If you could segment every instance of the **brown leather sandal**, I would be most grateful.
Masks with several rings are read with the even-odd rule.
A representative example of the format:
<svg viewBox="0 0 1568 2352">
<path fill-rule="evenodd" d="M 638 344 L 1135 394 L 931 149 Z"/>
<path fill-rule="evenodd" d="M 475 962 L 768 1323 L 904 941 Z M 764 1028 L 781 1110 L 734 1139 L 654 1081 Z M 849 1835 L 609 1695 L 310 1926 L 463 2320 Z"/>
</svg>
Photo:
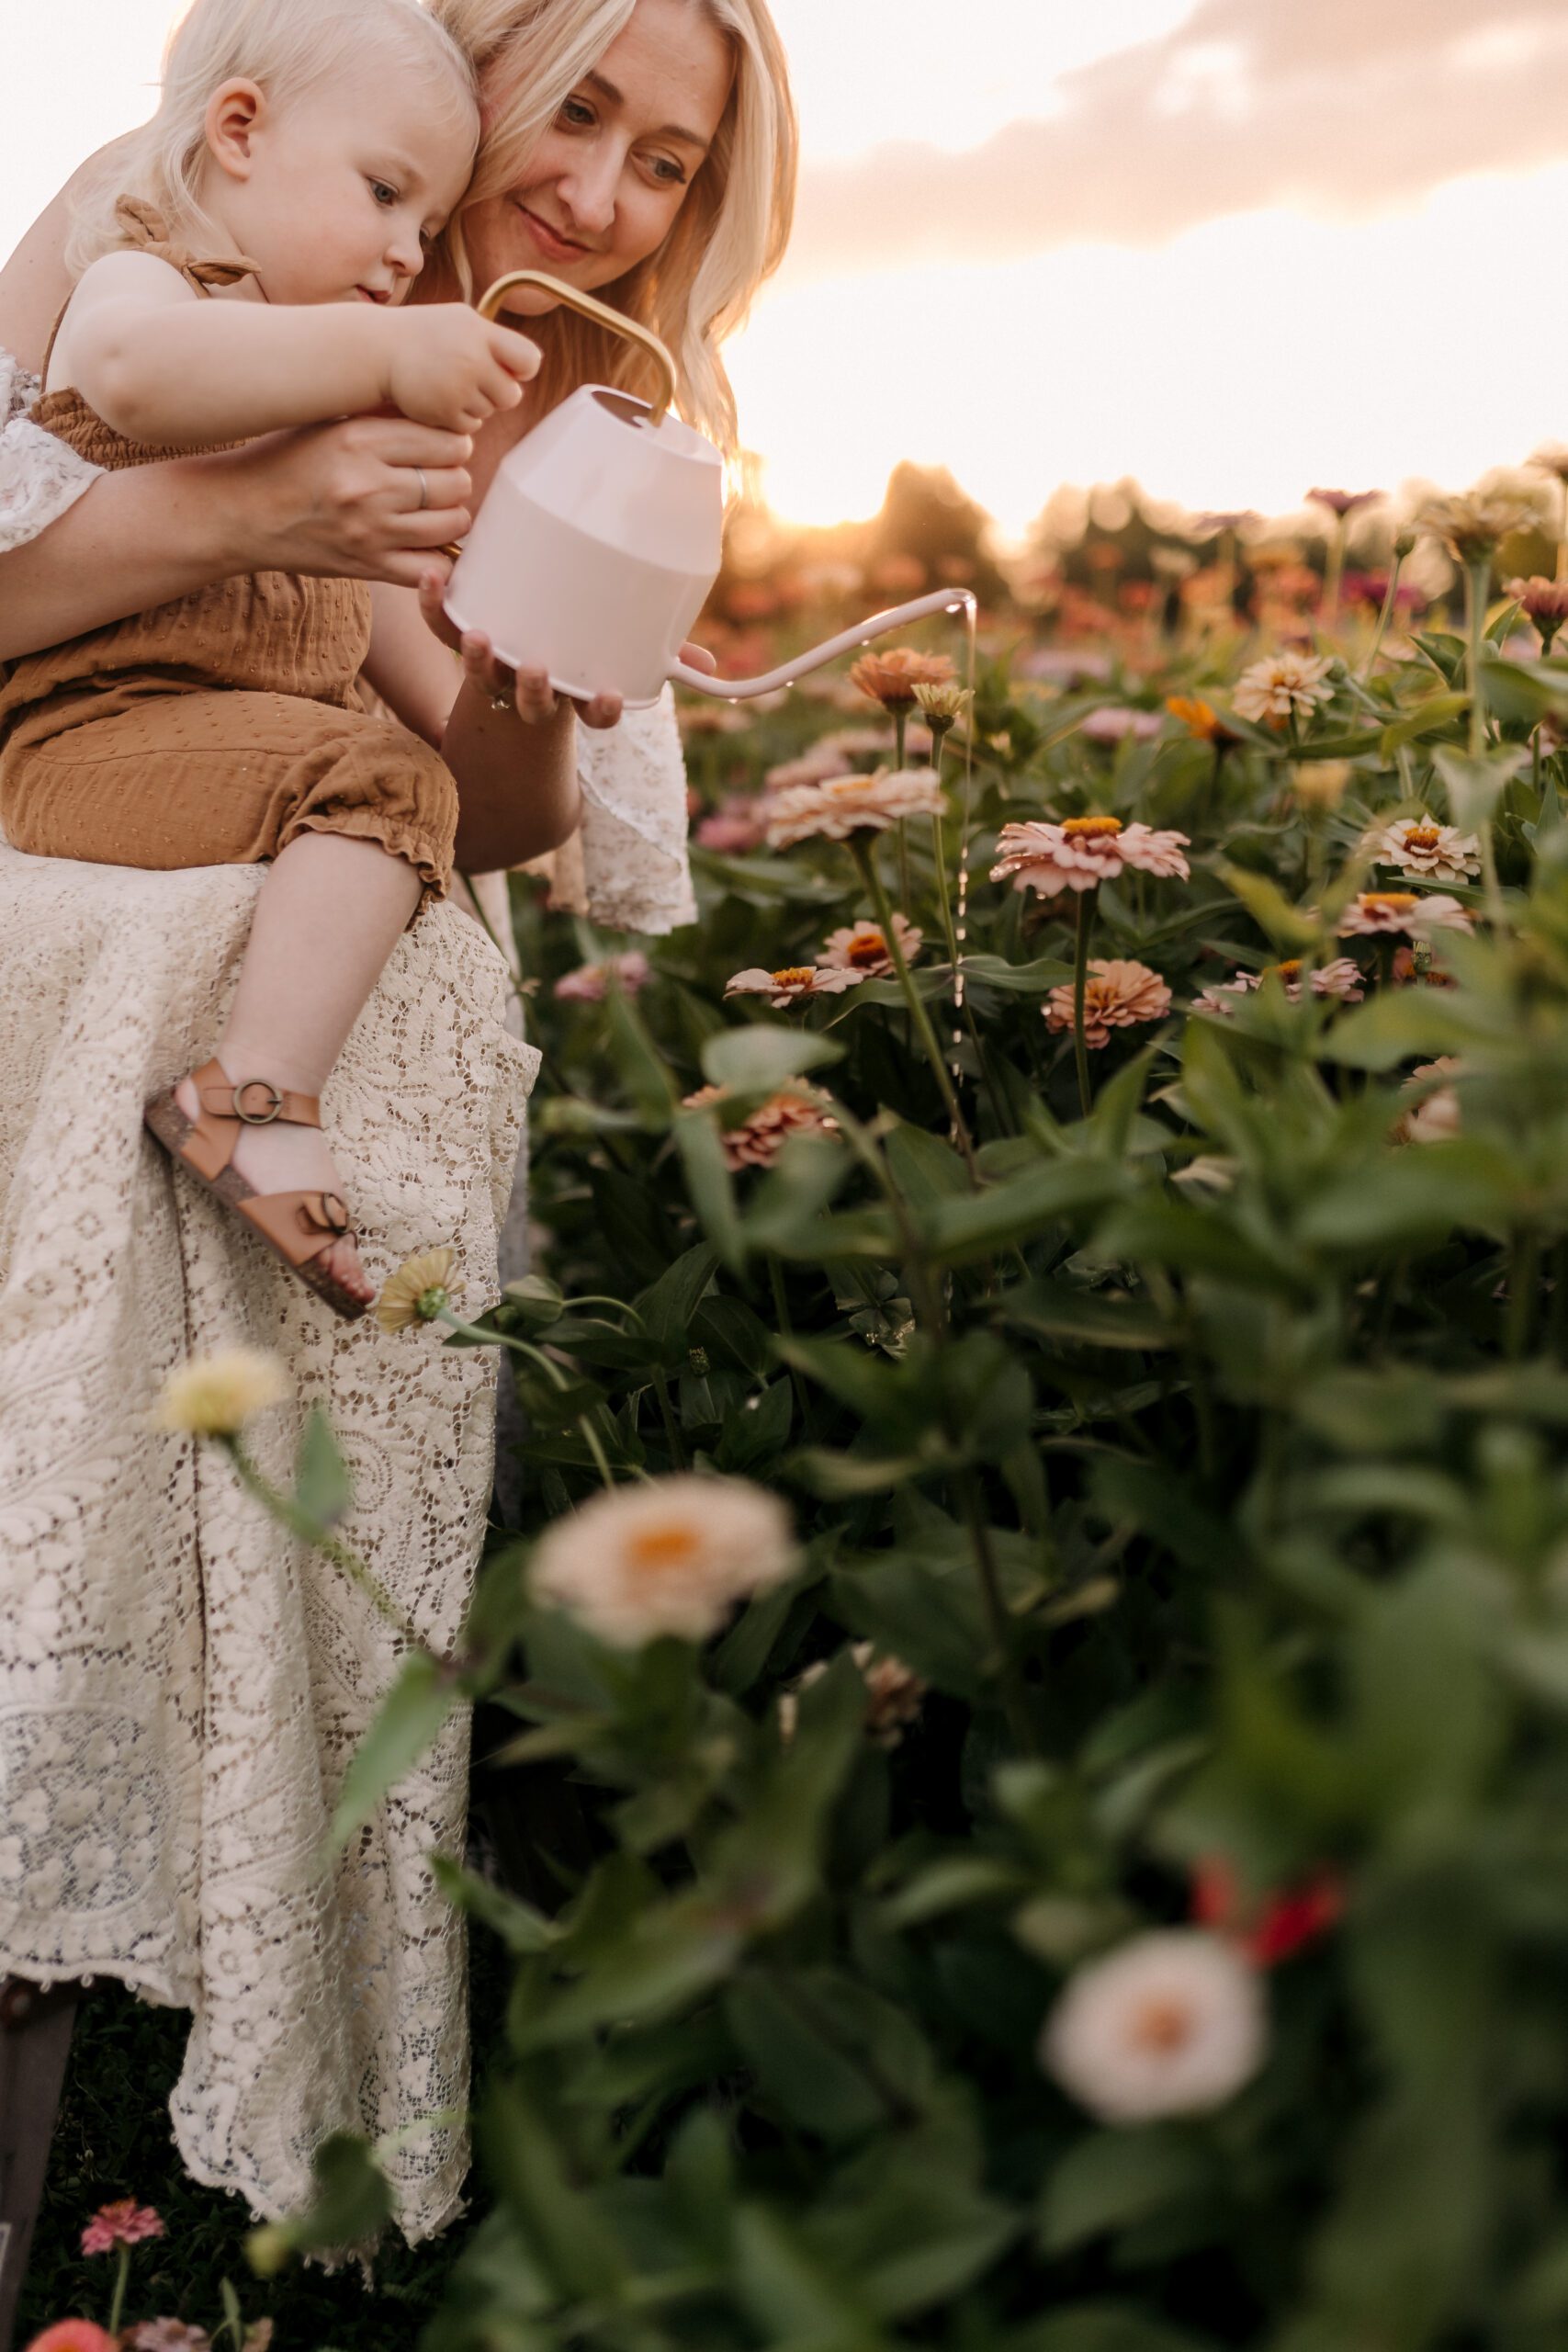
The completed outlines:
<svg viewBox="0 0 1568 2352">
<path fill-rule="evenodd" d="M 144 1108 L 144 1123 L 159 1142 L 199 1181 L 242 1217 L 306 1285 L 344 1319 L 358 1319 L 370 1303 L 354 1295 L 319 1263 L 321 1255 L 341 1237 L 356 1241 L 344 1203 L 334 1193 L 292 1192 L 259 1194 L 231 1163 L 244 1127 L 282 1122 L 320 1128 L 320 1099 L 278 1090 L 269 1081 L 254 1079 L 234 1086 L 216 1057 L 190 1075 L 201 1107 L 194 1124 L 177 1103 L 173 1087 Z M 246 1096 L 265 1098 L 258 1107 L 243 1107 Z"/>
</svg>

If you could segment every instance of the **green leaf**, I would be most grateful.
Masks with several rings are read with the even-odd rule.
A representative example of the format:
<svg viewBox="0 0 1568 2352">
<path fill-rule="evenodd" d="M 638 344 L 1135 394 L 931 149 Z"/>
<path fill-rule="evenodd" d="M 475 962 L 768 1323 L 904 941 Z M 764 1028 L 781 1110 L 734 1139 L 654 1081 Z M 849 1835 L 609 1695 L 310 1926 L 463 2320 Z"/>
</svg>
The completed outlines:
<svg viewBox="0 0 1568 2352">
<path fill-rule="evenodd" d="M 1526 1183 L 1515 1161 L 1501 1148 L 1477 1137 L 1461 1137 L 1390 1151 L 1374 1169 L 1348 1169 L 1328 1178 L 1303 1205 L 1298 1230 L 1307 1243 L 1355 1250 L 1374 1246 L 1414 1246 L 1467 1228 L 1503 1233 L 1517 1213 Z"/>
<path fill-rule="evenodd" d="M 1248 910 L 1261 929 L 1277 944 L 1294 953 L 1310 944 L 1318 933 L 1317 919 L 1291 905 L 1275 883 L 1267 876 L 1221 860 L 1216 867 L 1225 883 Z"/>
<path fill-rule="evenodd" d="M 432 1746 L 465 1696 L 458 1677 L 430 1653 L 420 1651 L 407 1657 L 368 1730 L 350 1761 L 329 1831 L 330 1849 L 340 1853 L 393 1788 Z"/>
<path fill-rule="evenodd" d="M 844 1048 L 828 1037 L 802 1029 L 757 1024 L 727 1031 L 705 1045 L 702 1057 L 703 1072 L 710 1083 L 727 1088 L 733 1095 L 773 1092 L 792 1078 L 841 1060 Z"/>
<path fill-rule="evenodd" d="M 318 1526 L 328 1531 L 352 1510 L 354 1498 L 349 1472 L 323 1409 L 317 1404 L 310 1410 L 302 1434 L 296 1464 L 295 1499 L 300 1510 Z"/>
<path fill-rule="evenodd" d="M 1213 2159 L 1204 2142 L 1190 2131 L 1172 2124 L 1095 2132 L 1077 2143 L 1054 2169 L 1047 2185 L 1041 2214 L 1041 2246 L 1047 2257 L 1071 2251 L 1096 2237 L 1144 2222 L 1179 2202 L 1212 2192 L 1215 2179 Z"/>
<path fill-rule="evenodd" d="M 726 1162 L 716 1118 L 712 1109 L 686 1112 L 675 1123 L 674 1135 L 694 1205 L 713 1245 L 726 1265 L 737 1272 L 743 1267 L 746 1254 L 736 1202 L 733 1179 Z"/>
<path fill-rule="evenodd" d="M 921 2033 L 908 2014 L 847 1974 L 827 1968 L 748 1972 L 729 1989 L 725 2013 L 738 2047 L 769 2103 L 811 2136 L 837 2141 L 898 2121 L 929 2097 L 935 2081 L 933 2059 Z"/>
<path fill-rule="evenodd" d="M 1047 1227 L 1118 1199 L 1128 1189 L 1128 1178 L 1121 1166 L 1093 1158 L 1074 1156 L 1041 1165 L 1027 1173 L 978 1193 L 933 1203 L 920 1220 L 931 1255 L 945 1265 L 959 1265 L 1037 1239 Z"/>
<path fill-rule="evenodd" d="M 1428 697 L 1383 729 L 1378 745 L 1382 761 L 1392 763 L 1399 749 L 1450 724 L 1467 711 L 1471 703 L 1468 692 L 1449 692 Z"/>
<path fill-rule="evenodd" d="M 516 2085 L 502 2081 L 492 2090 L 480 2117 L 479 2135 L 488 2179 L 520 2226 L 527 2250 L 564 2298 L 600 2301 L 617 2298 L 629 2276 L 627 2253 L 604 2216 L 595 2199 L 574 2185 L 568 2163 L 534 2104 Z"/>
<path fill-rule="evenodd" d="M 533 1956 L 546 1951 L 559 1940 L 564 1929 L 533 1906 L 466 1869 L 445 1855 L 433 1855 L 430 1865 L 437 1883 L 449 1902 L 498 1934 L 509 1951 L 519 1956 Z"/>
<path fill-rule="evenodd" d="M 303 2212 L 253 2233 L 246 2245 L 252 2267 L 262 2276 L 274 2276 L 290 2256 L 310 2253 L 337 2253 L 371 2246 L 393 2214 L 392 2188 L 366 2142 L 349 2133 L 334 2133 L 320 2143 L 311 2159 L 312 2189 Z"/>
<path fill-rule="evenodd" d="M 919 1212 L 944 1199 L 969 1196 L 972 1188 L 961 1157 L 947 1142 L 923 1129 L 902 1121 L 889 1132 L 883 1146 L 890 1172 L 899 1193 Z"/>
<path fill-rule="evenodd" d="M 1439 746 L 1432 751 L 1433 767 L 1447 790 L 1452 823 L 1465 831 L 1481 831 L 1491 823 L 1499 800 L 1509 781 L 1529 763 L 1529 752 L 1520 746 L 1492 749 L 1473 757 L 1451 748 Z"/>
<path fill-rule="evenodd" d="M 711 1245 L 700 1244 L 678 1257 L 660 1279 L 633 1302 L 649 1337 L 671 1355 L 684 1359 L 689 1344 L 689 1329 L 699 1304 L 711 1284 L 718 1261 L 718 1253 Z"/>
<path fill-rule="evenodd" d="M 1130 1350 L 1165 1350 L 1174 1345 L 1179 1336 L 1153 1306 L 1115 1294 L 1086 1290 L 1060 1281 L 1038 1281 L 1006 1293 L 1001 1303 L 1002 1318 L 1013 1327 L 1085 1346 Z"/>
</svg>

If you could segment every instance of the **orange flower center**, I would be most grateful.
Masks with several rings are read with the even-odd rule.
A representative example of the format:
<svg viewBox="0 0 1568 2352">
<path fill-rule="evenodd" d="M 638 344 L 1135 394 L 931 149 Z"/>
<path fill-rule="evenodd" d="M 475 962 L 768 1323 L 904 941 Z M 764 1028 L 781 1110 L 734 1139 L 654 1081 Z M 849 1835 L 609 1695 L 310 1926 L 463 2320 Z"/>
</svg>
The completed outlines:
<svg viewBox="0 0 1568 2352">
<path fill-rule="evenodd" d="M 1419 903 L 1416 893 L 1396 892 L 1371 892 L 1363 894 L 1360 902 L 1365 909 L 1404 913 L 1408 912 Z"/>
<path fill-rule="evenodd" d="M 1069 819 L 1063 822 L 1061 830 L 1065 839 L 1077 840 L 1114 837 L 1123 830 L 1122 820 L 1114 816 L 1100 815 Z"/>
<path fill-rule="evenodd" d="M 1131 2022 L 1130 2039 L 1137 2048 L 1160 2056 L 1179 2050 L 1190 2037 L 1192 2021 L 1189 2007 L 1172 1997 L 1152 1996 L 1144 2002 Z"/>
<path fill-rule="evenodd" d="M 1433 850 L 1438 846 L 1440 836 L 1439 829 L 1434 827 L 1411 827 L 1404 835 L 1405 847 L 1425 850 Z"/>
<path fill-rule="evenodd" d="M 631 1538 L 628 1547 L 628 1563 L 634 1572 L 654 1575 L 685 1565 L 696 1555 L 699 1546 L 699 1532 L 688 1521 L 672 1521 L 661 1526 L 649 1527 Z"/>
<path fill-rule="evenodd" d="M 1302 959 L 1290 959 L 1267 968 L 1287 984 L 1299 980 L 1302 969 Z"/>
<path fill-rule="evenodd" d="M 817 977 L 813 967 L 789 967 L 773 972 L 771 978 L 777 988 L 801 988 L 812 983 Z"/>
<path fill-rule="evenodd" d="M 880 931 L 873 931 L 862 934 L 852 942 L 847 950 L 851 967 L 858 968 L 886 960 L 888 952 L 884 935 Z"/>
</svg>

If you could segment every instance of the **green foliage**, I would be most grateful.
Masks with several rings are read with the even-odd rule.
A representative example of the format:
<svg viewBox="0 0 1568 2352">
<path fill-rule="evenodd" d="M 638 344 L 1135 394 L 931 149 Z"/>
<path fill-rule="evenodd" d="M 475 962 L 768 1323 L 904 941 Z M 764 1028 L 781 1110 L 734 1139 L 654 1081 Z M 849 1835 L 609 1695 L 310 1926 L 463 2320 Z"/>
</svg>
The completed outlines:
<svg viewBox="0 0 1568 2352">
<path fill-rule="evenodd" d="M 446 1860 L 441 1883 L 507 1958 L 513 1990 L 479 2124 L 485 2219 L 424 2341 L 430 2352 L 1552 2352 L 1568 2317 L 1562 2154 L 1568 2119 L 1568 884 L 1561 759 L 1535 729 L 1568 702 L 1568 673 L 1437 628 L 1388 645 L 1366 678 L 1337 662 L 1314 710 L 1196 741 L 1175 716 L 1111 746 L 1086 741 L 1080 721 L 1117 689 L 1036 691 L 986 669 L 972 780 L 948 748 L 949 818 L 877 842 L 878 881 L 925 933 L 909 997 L 886 977 L 772 1017 L 725 1007 L 734 970 L 810 967 L 831 927 L 874 915 L 842 843 L 699 859 L 703 921 L 663 944 L 639 998 L 541 1012 L 575 1115 L 544 1126 L 534 1180 L 550 1278 L 514 1287 L 494 1324 L 547 1349 L 554 1375 L 516 1359 L 530 1427 L 527 1521 L 482 1587 L 456 1675 L 507 1709 L 524 1791 L 564 1773 L 587 1811 L 581 1853 L 541 1852 L 526 1901 Z M 748 1476 L 788 1494 L 802 1547 L 794 1578 L 751 1601 L 713 1642 L 614 1649 L 528 1592 L 530 1540 L 601 1488 L 689 1470 Z M 1043 2030 L 1077 1973 L 1146 1930 L 1181 1928 L 1220 1884 L 1222 1928 L 1264 1964 L 1265 2044 L 1251 2072 L 1178 2114 L 1077 2102 L 1043 2056 Z M 1101 812 L 1189 834 L 1189 882 L 1128 868 L 1087 901 L 1006 890 L 987 879 L 1003 824 Z M 1474 933 L 1340 934 L 1357 893 L 1407 885 L 1371 836 L 1419 813 L 1486 838 L 1452 893 Z M 1097 954 L 1146 964 L 1171 996 L 1087 1053 L 1087 1105 L 1064 1015 L 1084 904 Z M 357 1820 L 445 1714 L 441 1674 L 412 1660 L 344 1796 Z M 1157 687 L 1230 705 L 1235 662 L 1224 651 L 1176 664 Z M 808 1093 L 836 1125 L 752 1149 L 778 1092 Z M 581 953 L 519 892 L 527 961 L 547 977 Z M 803 748 L 804 705 L 767 717 L 743 757 L 763 768 Z M 963 1005 L 942 942 L 966 862 Z M 1308 976 L 1343 955 L 1358 967 L 1351 994 L 1319 993 Z M 1298 1941 L 1281 1898 L 1330 1890 Z M 1342 797 L 1310 781 L 1348 759 Z"/>
</svg>

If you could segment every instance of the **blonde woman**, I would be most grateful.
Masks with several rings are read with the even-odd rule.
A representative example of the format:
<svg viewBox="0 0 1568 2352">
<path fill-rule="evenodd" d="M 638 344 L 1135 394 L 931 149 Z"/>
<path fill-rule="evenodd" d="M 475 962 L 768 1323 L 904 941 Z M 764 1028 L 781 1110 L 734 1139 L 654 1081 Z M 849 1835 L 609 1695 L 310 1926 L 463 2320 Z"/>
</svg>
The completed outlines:
<svg viewBox="0 0 1568 2352">
<path fill-rule="evenodd" d="M 397 1661 L 374 1615 L 314 1560 L 277 1543 L 228 1476 L 145 1428 L 164 1351 L 265 1335 L 344 1438 L 357 1487 L 348 1531 L 433 1642 L 455 1638 L 483 1530 L 492 1460 L 493 1374 L 475 1355 L 308 1318 L 262 1265 L 235 1290 L 236 1242 L 150 1182 L 136 1130 L 153 1062 L 170 1070 L 230 981 L 253 901 L 254 869 L 113 875 L 0 849 L 8 1024 L 1 1047 L 0 1427 L 23 1472 L 0 1493 L 0 1973 L 114 1976 L 195 2015 L 173 2120 L 188 2168 L 275 2215 L 308 2194 L 310 2147 L 342 2127 L 389 2142 L 400 2225 L 413 2239 L 445 2226 L 462 2194 L 467 2070 L 462 1936 L 429 1882 L 427 1855 L 463 1849 L 466 1732 L 454 1723 L 342 1862 L 323 1862 L 323 1830 L 344 1764 Z M 101 184 L 96 164 L 46 212 L 0 276 L 0 663 L 258 569 L 371 580 L 432 742 L 526 725 L 528 771 L 555 768 L 614 846 L 589 878 L 606 921 L 637 922 L 636 861 L 671 914 L 679 761 L 669 715 L 633 737 L 606 705 L 574 714 L 538 678 L 508 679 L 478 644 L 434 662 L 419 595 L 434 613 L 446 541 L 462 533 L 511 440 L 582 379 L 637 382 L 635 356 L 531 299 L 515 321 L 542 355 L 522 409 L 466 438 L 378 416 L 276 435 L 236 450 L 100 475 L 39 430 L 31 414 L 47 335 L 68 296 L 67 205 Z M 443 0 L 435 12 L 478 68 L 484 138 L 472 187 L 416 296 L 451 300 L 516 266 L 540 266 L 654 325 L 679 357 L 683 412 L 733 451 L 736 430 L 720 347 L 786 241 L 796 152 L 785 65 L 764 0 Z M 464 916 L 438 907 L 401 943 L 346 1046 L 338 1074 L 344 1173 L 374 1213 L 388 1255 L 455 1238 L 459 1301 L 479 1305 L 528 1077 L 522 1050 L 499 1033 L 497 960 Z M 532 845 L 502 785 L 460 798 L 455 862 L 470 872 L 505 867 Z M 286 1484 L 298 1418 L 275 1413 L 250 1434 L 263 1468 Z M 231 961 L 184 945 L 194 898 L 229 912 Z M 19 1012 L 48 1002 L 51 1032 L 19 1035 Z"/>
</svg>

